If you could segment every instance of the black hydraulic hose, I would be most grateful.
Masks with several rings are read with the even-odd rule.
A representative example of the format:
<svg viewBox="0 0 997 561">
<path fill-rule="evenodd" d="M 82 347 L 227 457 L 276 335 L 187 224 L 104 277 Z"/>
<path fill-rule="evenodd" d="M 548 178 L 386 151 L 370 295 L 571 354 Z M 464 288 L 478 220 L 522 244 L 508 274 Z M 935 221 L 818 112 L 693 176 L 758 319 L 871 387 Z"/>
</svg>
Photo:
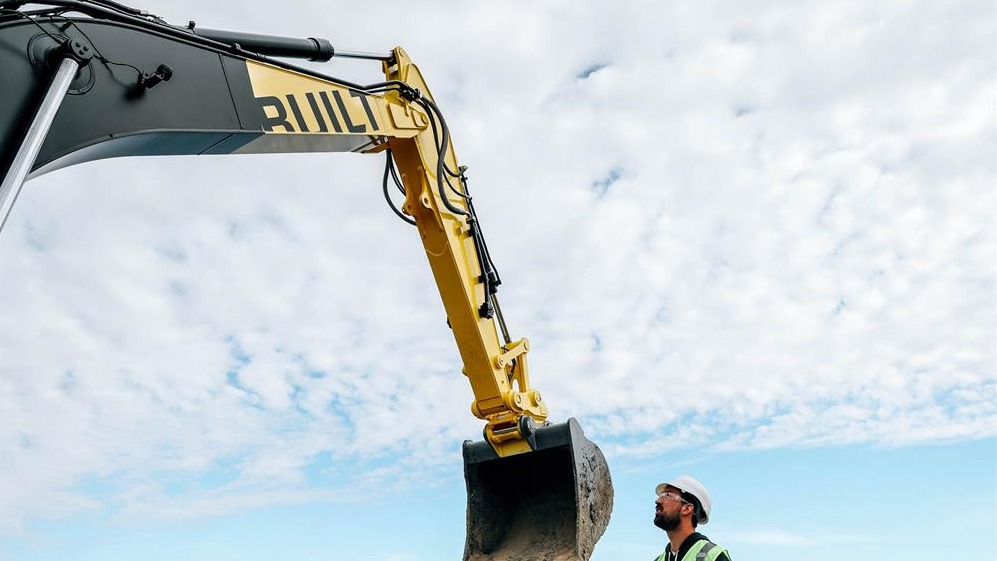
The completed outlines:
<svg viewBox="0 0 997 561">
<path fill-rule="evenodd" d="M 443 164 L 443 169 L 447 173 L 443 177 L 453 193 L 466 200 L 470 200 L 470 197 L 456 188 L 450 180 L 451 177 L 462 177 L 462 173 L 455 172 L 448 167 L 445 160 L 445 152 L 446 146 L 440 148 L 441 157 L 440 160 Z M 434 140 L 438 142 L 436 126 L 435 121 L 432 116 L 434 112 L 439 120 L 442 131 L 443 138 L 449 143 L 450 136 L 449 129 L 443 116 L 439 109 L 434 103 L 430 102 L 430 107 L 432 111 L 428 113 L 431 123 L 433 126 Z"/>
<path fill-rule="evenodd" d="M 178 27 L 120 11 L 116 9 L 84 0 L 44 0 L 29 2 L 22 0 L 0 0 L 0 8 L 14 9 L 25 4 L 36 4 L 64 8 L 91 16 L 98 21 L 109 21 L 131 25 L 147 31 L 195 45 L 243 58 L 251 59 L 325 80 L 359 92 L 367 92 L 367 87 L 275 59 L 206 37 L 199 36 L 186 27 Z"/>
<path fill-rule="evenodd" d="M 367 92 L 382 91 L 398 91 L 404 94 L 409 99 L 413 100 L 419 97 L 417 91 L 408 84 L 399 80 L 388 80 L 367 85 L 365 88 Z"/>
<path fill-rule="evenodd" d="M 392 157 L 392 161 L 390 167 L 390 172 L 394 183 L 401 194 L 407 195 L 406 189 L 400 179 L 395 165 Z"/>
<path fill-rule="evenodd" d="M 473 202 L 469 201 L 469 209 L 474 218 L 475 216 L 477 237 L 480 238 L 482 266 L 482 274 L 487 276 L 492 295 L 497 292 L 497 287 L 502 284 L 501 280 L 496 267 L 492 259 L 483 234 L 480 227 L 480 221 L 478 221 L 473 206 Z"/>
<path fill-rule="evenodd" d="M 15 10 L 10 10 L 0 5 L 0 15 L 8 14 L 15 17 L 19 17 L 31 23 L 37 27 L 46 35 L 57 43 L 62 43 L 63 40 L 57 37 L 47 30 L 33 18 L 23 12 Z"/>
<path fill-rule="evenodd" d="M 471 235 L 474 243 L 481 271 L 479 280 L 484 284 L 485 304 L 487 305 L 491 296 L 496 290 L 492 282 L 492 276 L 487 266 L 489 264 L 485 258 L 485 253 L 484 242 L 480 234 L 478 227 L 477 219 L 472 216 L 470 220 Z"/>
<path fill-rule="evenodd" d="M 423 97 L 420 92 L 404 82 L 396 80 L 383 81 L 365 86 L 366 93 L 380 93 L 388 91 L 398 91 L 405 98 L 420 105 L 425 110 L 430 121 L 434 142 L 439 155 L 445 156 L 446 145 L 441 147 L 440 128 L 445 138 L 449 139 L 449 129 L 440 111 L 434 102 Z M 449 177 L 462 177 L 462 173 L 453 171 L 446 165 L 445 157 L 440 159 L 443 163 L 443 169 L 448 173 L 442 177 L 447 177 L 446 181 L 452 192 L 462 198 L 467 199 L 467 195 L 461 192 L 449 181 Z M 440 127 L 436 124 L 439 119 Z M 447 206 L 454 212 L 454 208 Z"/>
<path fill-rule="evenodd" d="M 386 150 L 386 160 L 382 183 L 383 193 L 385 198 L 393 212 L 403 220 L 409 224 L 416 225 L 416 221 L 406 216 L 397 208 L 389 196 L 388 181 L 389 174 L 394 175 L 393 166 L 393 160 L 391 150 Z"/>
<path fill-rule="evenodd" d="M 83 0 L 90 3 L 102 5 L 123 13 L 139 16 L 149 15 L 147 12 L 121 4 L 112 0 Z"/>
<path fill-rule="evenodd" d="M 419 91 L 414 89 L 406 83 L 396 80 L 386 81 L 367 85 L 365 92 L 370 93 L 378 93 L 388 91 L 398 91 L 407 99 L 420 104 L 426 111 L 430 122 L 434 140 L 434 144 L 437 148 L 438 152 L 445 155 L 445 147 L 441 148 L 440 133 L 439 128 L 443 128 L 443 134 L 449 139 L 449 129 L 438 107 L 430 100 L 423 97 Z M 444 160 L 444 169 L 449 177 L 462 177 L 462 172 L 451 170 Z M 448 178 L 447 182 L 454 194 L 466 199 L 468 197 L 453 186 Z M 437 118 L 440 123 L 440 127 L 437 126 Z"/>
<path fill-rule="evenodd" d="M 480 228 L 462 169 L 459 174 L 446 167 L 444 160 L 449 141 L 449 130 L 439 109 L 432 100 L 427 99 L 409 85 L 399 81 L 388 81 L 369 85 L 367 91 L 378 91 L 397 90 L 406 98 L 421 105 L 427 112 L 437 150 L 437 185 L 439 194 L 446 207 L 457 214 L 467 215 L 471 235 L 476 251 L 481 272 L 480 280 L 484 285 L 486 300 L 479 312 L 490 318 L 497 309 L 497 300 L 495 296 L 501 280 L 490 254 Z M 446 182 L 454 193 L 463 198 L 468 206 L 468 211 L 464 212 L 454 207 L 445 195 L 440 167 L 444 168 L 450 175 L 460 178 L 464 194 L 457 190 L 447 178 Z M 499 317 L 499 322 L 505 332 L 504 318 Z M 389 166 L 391 173 L 395 173 L 393 166 Z M 438 117 L 440 124 L 439 130 L 436 123 Z M 442 128 L 442 142 L 440 133 Z"/>
<path fill-rule="evenodd" d="M 444 127 L 441 144 L 438 148 L 437 159 L 437 186 L 439 195 L 444 205 L 452 212 L 459 215 L 466 215 L 468 213 L 458 208 L 451 203 L 446 195 L 444 188 L 444 159 L 449 143 L 449 138 L 446 130 Z M 431 114 L 434 110 L 435 106 L 431 101 L 425 98 L 420 98 L 419 102 L 430 116 L 431 121 L 433 118 Z"/>
<path fill-rule="evenodd" d="M 437 119 L 433 111 L 424 103 L 420 103 L 420 106 L 425 110 L 430 123 L 430 127 L 433 138 L 433 144 L 437 151 L 438 155 L 442 153 L 441 146 L 440 130 L 437 124 Z"/>
<path fill-rule="evenodd" d="M 444 135 L 449 138 L 449 129 L 438 107 L 434 103 L 430 106 L 432 110 L 429 115 L 431 121 L 435 144 L 439 145 L 439 138 L 435 122 L 433 119 L 433 113 L 435 113 L 440 122 Z M 450 177 L 460 177 L 461 173 L 451 170 L 444 161 L 444 168 Z M 454 189 L 455 193 L 461 194 L 458 192 Z"/>
<path fill-rule="evenodd" d="M 486 296 L 497 294 L 497 288 L 502 282 L 492 259 L 480 227 L 467 186 L 463 173 L 453 175 L 460 177 L 464 193 L 457 192 L 447 178 L 447 182 L 453 191 L 466 200 L 468 208 L 469 222 L 477 253 L 482 276 L 481 281 L 485 284 Z M 442 135 L 442 143 L 439 148 L 438 161 L 438 186 L 441 196 L 449 209 L 452 206 L 444 196 L 440 168 L 445 166 L 444 158 L 449 139 L 449 129 L 439 109 L 432 100 L 422 98 L 423 105 L 428 111 L 434 134 L 436 139 L 436 128 L 433 113 L 439 118 Z"/>
</svg>

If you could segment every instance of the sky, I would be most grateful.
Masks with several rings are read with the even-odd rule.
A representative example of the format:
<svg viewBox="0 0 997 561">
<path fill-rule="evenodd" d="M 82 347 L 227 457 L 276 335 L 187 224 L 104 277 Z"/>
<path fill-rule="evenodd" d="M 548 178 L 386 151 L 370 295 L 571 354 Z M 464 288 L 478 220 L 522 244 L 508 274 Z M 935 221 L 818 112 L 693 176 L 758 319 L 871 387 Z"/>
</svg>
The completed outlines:
<svg viewBox="0 0 997 561">
<path fill-rule="evenodd" d="M 559 422 L 573 416 L 607 455 L 616 490 L 614 517 L 592 560 L 654 559 L 664 548 L 666 536 L 652 525 L 655 484 L 681 472 L 697 476 L 713 493 L 714 511 L 703 531 L 741 560 L 928 559 L 958 538 L 977 559 L 997 558 L 997 163 L 997 8 L 992 1 L 888 1 L 614 2 L 522 1 L 362 3 L 151 0 L 136 5 L 174 23 L 277 35 L 327 37 L 339 48 L 383 52 L 401 44 L 421 68 L 449 125 L 503 284 L 499 297 L 514 338 L 529 337 L 532 378 Z M 298 560 L 429 561 L 460 558 L 465 533 L 461 441 L 480 438 L 482 424 L 469 413 L 471 395 L 417 234 L 388 210 L 380 193 L 382 158 L 351 154 L 125 158 L 64 168 L 26 183 L 0 238 L 0 561 Z M 365 84 L 381 80 L 377 64 L 337 60 L 315 68 Z"/>
</svg>

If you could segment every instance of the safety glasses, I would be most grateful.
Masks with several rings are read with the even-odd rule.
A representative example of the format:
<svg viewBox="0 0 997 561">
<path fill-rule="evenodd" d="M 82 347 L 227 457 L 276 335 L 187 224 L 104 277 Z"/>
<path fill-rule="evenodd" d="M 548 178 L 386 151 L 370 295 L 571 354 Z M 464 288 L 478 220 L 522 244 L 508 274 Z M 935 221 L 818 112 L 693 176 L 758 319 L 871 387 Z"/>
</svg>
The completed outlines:
<svg viewBox="0 0 997 561">
<path fill-rule="evenodd" d="M 683 498 L 679 495 L 671 492 L 666 492 L 659 493 L 658 497 L 667 500 L 675 500 L 685 504 L 692 504 Z"/>
</svg>

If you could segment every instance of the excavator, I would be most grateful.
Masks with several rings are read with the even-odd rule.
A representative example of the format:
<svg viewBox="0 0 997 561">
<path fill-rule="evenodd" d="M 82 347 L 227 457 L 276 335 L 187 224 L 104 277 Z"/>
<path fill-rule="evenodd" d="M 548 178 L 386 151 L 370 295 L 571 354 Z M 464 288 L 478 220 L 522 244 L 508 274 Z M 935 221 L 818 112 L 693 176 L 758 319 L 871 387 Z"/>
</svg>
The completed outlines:
<svg viewBox="0 0 997 561">
<path fill-rule="evenodd" d="M 418 230 L 473 394 L 471 413 L 484 422 L 483 440 L 462 443 L 467 496 L 464 561 L 587 561 L 609 522 L 614 496 L 606 458 L 574 419 L 552 425 L 547 403 L 531 382 L 528 366 L 529 341 L 511 338 L 496 295 L 501 281 L 485 242 L 469 190 L 465 166 L 459 165 L 448 126 L 420 71 L 401 47 L 384 54 L 335 49 L 328 39 L 281 37 L 171 24 L 150 13 L 109 0 L 43 0 L 39 2 L 0 0 L 0 230 L 4 227 L 25 181 L 57 169 L 105 158 L 129 156 L 349 152 L 380 155 L 386 159 L 380 185 L 392 211 Z M 290 61 L 329 62 L 335 57 L 368 60 L 381 66 L 385 80 L 362 86 Z"/>
</svg>

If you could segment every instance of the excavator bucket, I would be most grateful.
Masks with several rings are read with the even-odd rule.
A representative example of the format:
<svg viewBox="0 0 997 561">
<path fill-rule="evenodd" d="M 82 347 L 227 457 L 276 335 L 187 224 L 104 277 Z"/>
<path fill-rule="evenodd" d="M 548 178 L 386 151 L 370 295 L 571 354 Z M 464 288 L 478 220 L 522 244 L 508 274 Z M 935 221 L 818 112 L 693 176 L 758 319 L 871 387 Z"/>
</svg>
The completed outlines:
<svg viewBox="0 0 997 561">
<path fill-rule="evenodd" d="M 613 502 L 613 488 L 607 463 L 600 449 L 585 437 L 577 421 L 572 418 L 565 423 L 537 429 L 535 451 L 500 459 L 487 442 L 465 442 L 463 448 L 468 501 L 467 512 L 467 533 L 463 561 L 588 561 L 598 540 L 608 526 Z"/>
</svg>

